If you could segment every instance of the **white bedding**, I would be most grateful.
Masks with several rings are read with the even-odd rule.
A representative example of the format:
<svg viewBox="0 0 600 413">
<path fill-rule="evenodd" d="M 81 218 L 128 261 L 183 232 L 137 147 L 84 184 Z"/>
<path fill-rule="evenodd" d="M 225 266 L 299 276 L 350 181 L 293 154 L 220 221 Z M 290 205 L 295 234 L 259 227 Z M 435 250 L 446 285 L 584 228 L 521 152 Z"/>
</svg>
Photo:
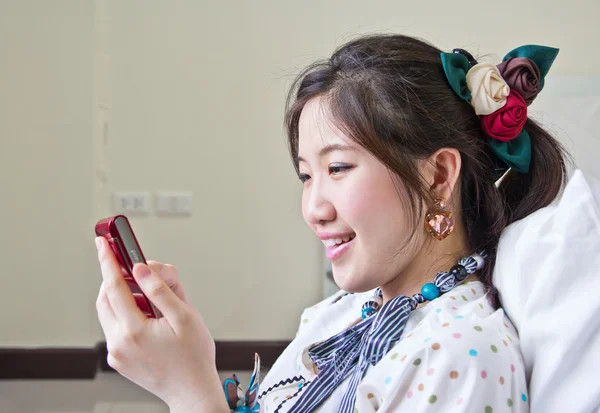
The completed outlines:
<svg viewBox="0 0 600 413">
<path fill-rule="evenodd" d="M 494 275 L 494 283 L 500 291 L 502 302 L 507 314 L 519 331 L 522 350 L 530 383 L 531 413 L 549 413 L 553 412 L 586 413 L 600 411 L 600 181 L 577 169 L 570 179 L 560 200 L 554 205 L 547 207 L 508 227 L 501 238 Z"/>
</svg>

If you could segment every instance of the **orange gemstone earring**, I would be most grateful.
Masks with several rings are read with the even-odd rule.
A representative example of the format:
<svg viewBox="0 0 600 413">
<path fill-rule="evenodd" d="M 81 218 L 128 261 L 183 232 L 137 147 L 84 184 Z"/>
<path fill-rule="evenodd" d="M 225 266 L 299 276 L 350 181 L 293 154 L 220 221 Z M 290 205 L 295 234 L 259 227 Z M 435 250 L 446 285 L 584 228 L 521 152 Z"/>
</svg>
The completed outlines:
<svg viewBox="0 0 600 413">
<path fill-rule="evenodd" d="M 438 240 L 443 240 L 453 231 L 455 223 L 452 217 L 452 212 L 444 210 L 446 206 L 445 200 L 441 198 L 437 198 L 435 201 L 435 211 L 427 213 L 425 220 L 425 227 L 428 233 Z"/>
</svg>

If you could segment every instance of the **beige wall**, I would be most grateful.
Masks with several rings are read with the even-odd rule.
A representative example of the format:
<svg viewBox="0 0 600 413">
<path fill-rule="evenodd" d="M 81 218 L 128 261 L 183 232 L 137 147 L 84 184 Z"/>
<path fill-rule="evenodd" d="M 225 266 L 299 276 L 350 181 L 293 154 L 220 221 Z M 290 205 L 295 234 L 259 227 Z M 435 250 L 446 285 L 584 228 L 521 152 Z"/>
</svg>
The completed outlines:
<svg viewBox="0 0 600 413">
<path fill-rule="evenodd" d="M 88 2 L 58 1 L 53 3 L 28 0 L 4 1 L 0 3 L 0 210 L 2 221 L 0 228 L 1 286 L 0 291 L 0 346 L 31 345 L 88 345 L 93 342 L 96 321 L 92 314 L 95 285 L 99 275 L 92 265 L 94 256 L 90 243 L 94 185 L 92 173 L 92 70 L 93 28 L 90 24 L 94 5 Z"/>
<path fill-rule="evenodd" d="M 447 50 L 458 47 L 500 58 L 509 50 L 524 43 L 539 43 L 562 48 L 552 71 L 556 75 L 599 75 L 600 56 L 597 52 L 599 6 L 596 0 L 475 2 L 319 1 L 87 1 L 0 0 L 0 164 L 2 229 L 0 233 L 3 284 L 0 293 L 0 346 L 88 346 L 103 338 L 93 308 L 100 277 L 93 244 L 93 224 L 110 213 L 110 193 L 116 190 L 186 190 L 194 193 L 194 212 L 187 218 L 132 217 L 132 222 L 148 257 L 176 264 L 189 295 L 204 315 L 215 339 L 284 339 L 293 337 L 301 309 L 322 298 L 322 249 L 301 220 L 300 190 L 287 154 L 282 127 L 283 101 L 293 74 L 304 65 L 327 54 L 357 32 L 396 31 L 420 36 Z"/>
</svg>

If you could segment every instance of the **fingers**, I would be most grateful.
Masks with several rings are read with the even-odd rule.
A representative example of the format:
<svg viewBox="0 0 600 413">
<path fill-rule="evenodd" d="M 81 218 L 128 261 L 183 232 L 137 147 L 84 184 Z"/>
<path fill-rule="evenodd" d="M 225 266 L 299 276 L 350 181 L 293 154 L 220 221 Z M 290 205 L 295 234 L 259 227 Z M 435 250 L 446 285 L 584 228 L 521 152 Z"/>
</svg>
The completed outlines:
<svg viewBox="0 0 600 413">
<path fill-rule="evenodd" d="M 177 269 L 173 266 L 169 264 L 164 264 L 160 262 L 151 260 L 147 262 L 151 270 L 158 274 L 161 278 L 175 293 L 180 299 L 186 303 L 188 303 L 188 300 L 179 280 Z"/>
<path fill-rule="evenodd" d="M 107 339 L 113 338 L 114 327 L 116 326 L 116 317 L 106 295 L 105 285 L 103 282 L 100 287 L 99 293 L 96 302 L 96 307 L 99 321 Z"/>
<path fill-rule="evenodd" d="M 173 273 L 172 271 L 169 271 L 166 265 L 160 262 L 152 260 L 147 260 L 147 264 L 150 269 L 160 276 L 163 281 L 171 288 L 177 281 L 177 273 Z"/>
<path fill-rule="evenodd" d="M 160 276 L 147 265 L 141 264 L 135 264 L 133 271 L 134 277 L 142 290 L 148 298 L 160 311 L 175 331 L 186 323 L 190 314 L 189 307 L 177 296 Z"/>
<path fill-rule="evenodd" d="M 147 265 L 154 271 L 161 275 L 160 273 L 162 269 L 164 266 L 164 264 L 158 261 L 152 260 L 147 260 Z"/>
<path fill-rule="evenodd" d="M 107 300 L 115 314 L 115 318 L 119 324 L 122 323 L 131 331 L 136 331 L 146 320 L 146 318 L 136 304 L 132 294 L 124 278 L 119 264 L 111 248 L 103 237 L 97 237 L 98 257 L 100 263 Z"/>
</svg>

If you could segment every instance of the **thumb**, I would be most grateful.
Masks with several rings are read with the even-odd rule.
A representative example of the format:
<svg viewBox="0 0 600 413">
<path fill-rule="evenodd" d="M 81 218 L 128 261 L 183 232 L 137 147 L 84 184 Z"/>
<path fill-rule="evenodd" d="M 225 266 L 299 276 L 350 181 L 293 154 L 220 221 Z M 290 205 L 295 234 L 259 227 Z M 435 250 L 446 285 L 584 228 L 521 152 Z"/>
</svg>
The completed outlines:
<svg viewBox="0 0 600 413">
<path fill-rule="evenodd" d="M 176 295 L 160 276 L 147 265 L 138 262 L 134 267 L 132 272 L 136 281 L 143 292 L 148 298 L 160 311 L 172 327 L 180 326 L 187 315 L 188 309 L 184 302 Z"/>
<path fill-rule="evenodd" d="M 175 293 L 179 298 L 187 304 L 190 305 L 189 301 L 179 279 L 177 271 L 175 267 L 169 264 L 164 264 L 158 261 L 148 260 L 147 263 L 151 270 L 158 274 L 161 278 Z"/>
</svg>

